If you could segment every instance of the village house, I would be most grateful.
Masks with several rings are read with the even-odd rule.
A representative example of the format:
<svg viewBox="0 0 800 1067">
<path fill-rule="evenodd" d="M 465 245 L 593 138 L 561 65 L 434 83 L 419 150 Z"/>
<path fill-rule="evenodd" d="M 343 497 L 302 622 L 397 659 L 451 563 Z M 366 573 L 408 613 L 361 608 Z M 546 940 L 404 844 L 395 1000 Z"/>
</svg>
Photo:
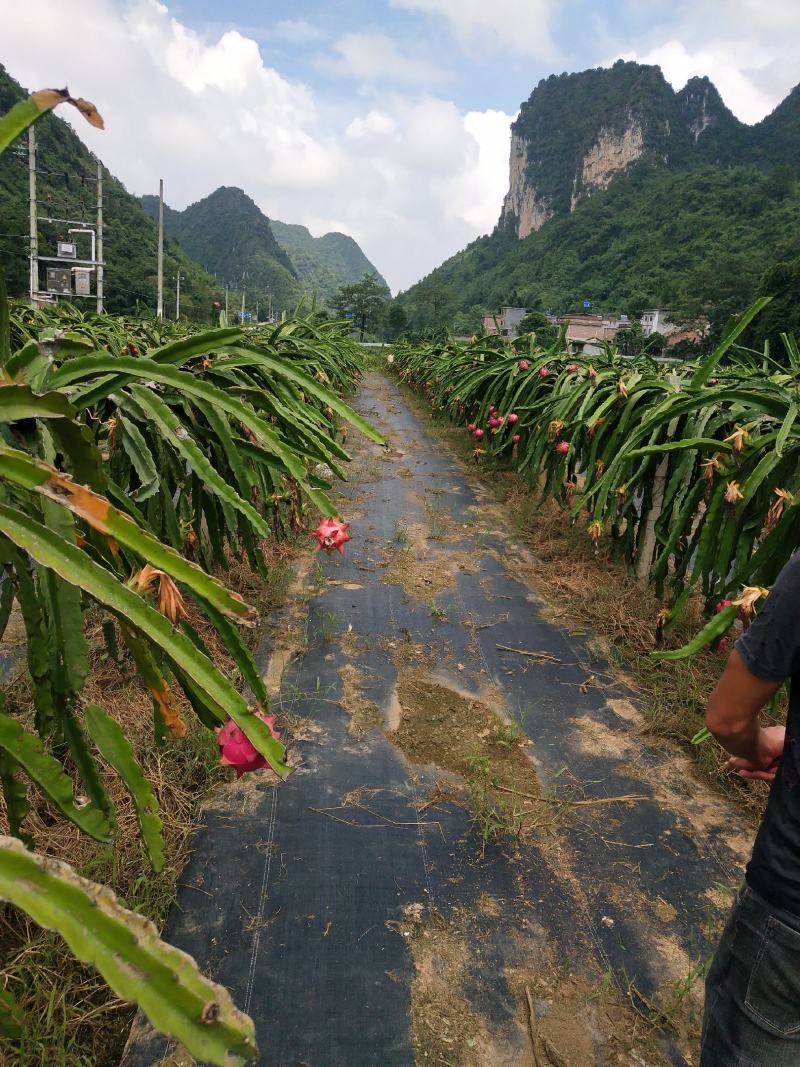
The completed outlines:
<svg viewBox="0 0 800 1067">
<path fill-rule="evenodd" d="M 527 314 L 527 309 L 509 306 L 502 306 L 499 313 L 488 313 L 483 316 L 483 330 L 486 335 L 494 335 L 498 334 L 505 337 L 516 337 L 518 333 L 518 327 Z"/>
<path fill-rule="evenodd" d="M 669 312 L 666 312 L 662 309 L 649 309 L 642 312 L 640 323 L 643 336 L 648 337 L 654 333 L 659 333 L 664 336 L 666 336 L 673 332 L 676 328 L 675 324 L 668 320 Z"/>
<path fill-rule="evenodd" d="M 584 313 L 555 317 L 554 324 L 558 329 L 566 325 L 566 341 L 572 354 L 594 355 L 600 351 L 604 343 L 613 343 L 619 330 L 627 328 L 630 324 L 626 315 L 615 318 L 605 318 L 601 315 Z"/>
</svg>

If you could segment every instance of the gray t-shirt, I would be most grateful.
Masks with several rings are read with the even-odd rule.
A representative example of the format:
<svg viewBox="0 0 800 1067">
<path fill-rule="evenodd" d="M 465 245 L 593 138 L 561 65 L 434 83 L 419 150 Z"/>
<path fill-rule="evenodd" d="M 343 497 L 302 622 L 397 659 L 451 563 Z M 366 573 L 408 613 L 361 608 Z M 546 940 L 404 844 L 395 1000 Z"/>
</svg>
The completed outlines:
<svg viewBox="0 0 800 1067">
<path fill-rule="evenodd" d="M 751 888 L 773 905 L 800 916 L 800 555 L 795 555 L 781 572 L 753 623 L 736 644 L 736 649 L 751 673 L 764 680 L 777 682 L 790 679 L 790 697 L 786 728 L 786 745 L 769 797 L 767 809 L 756 839 L 752 856 L 747 868 L 746 879 Z"/>
</svg>

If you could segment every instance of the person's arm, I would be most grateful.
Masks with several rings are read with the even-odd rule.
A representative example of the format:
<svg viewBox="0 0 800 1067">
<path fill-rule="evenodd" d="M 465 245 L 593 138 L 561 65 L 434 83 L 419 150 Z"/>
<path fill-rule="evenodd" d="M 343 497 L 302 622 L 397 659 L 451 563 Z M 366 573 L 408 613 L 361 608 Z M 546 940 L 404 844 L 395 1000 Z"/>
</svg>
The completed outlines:
<svg viewBox="0 0 800 1067">
<path fill-rule="evenodd" d="M 770 781 L 774 778 L 785 741 L 785 727 L 760 728 L 758 720 L 759 712 L 786 679 L 800 675 L 800 554 L 796 554 L 784 567 L 755 619 L 738 641 L 721 678 L 708 702 L 706 721 L 709 730 L 732 755 L 727 766 L 745 778 L 757 777 Z"/>
<path fill-rule="evenodd" d="M 723 673 L 709 699 L 706 712 L 706 724 L 710 732 L 731 755 L 726 767 L 747 778 L 760 778 L 772 782 L 784 746 L 785 727 L 761 727 L 758 720 L 760 711 L 779 688 L 783 682 L 765 680 L 750 672 L 738 651 L 734 648 Z"/>
</svg>

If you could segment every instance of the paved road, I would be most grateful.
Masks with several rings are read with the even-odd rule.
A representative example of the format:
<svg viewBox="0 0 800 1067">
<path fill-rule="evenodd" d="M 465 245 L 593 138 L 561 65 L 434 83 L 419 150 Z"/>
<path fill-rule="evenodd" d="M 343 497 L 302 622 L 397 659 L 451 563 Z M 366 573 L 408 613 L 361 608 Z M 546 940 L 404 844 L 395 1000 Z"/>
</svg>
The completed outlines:
<svg viewBox="0 0 800 1067">
<path fill-rule="evenodd" d="M 590 655 L 585 639 L 553 623 L 528 580 L 535 568 L 484 491 L 434 437 L 389 379 L 370 375 L 357 404 L 386 434 L 389 449 L 349 439 L 356 452 L 355 475 L 342 496 L 342 514 L 354 520 L 346 557 L 325 559 L 303 579 L 304 595 L 271 624 L 261 651 L 265 671 L 282 678 L 277 706 L 295 725 L 297 772 L 276 788 L 265 772 L 226 787 L 208 804 L 167 935 L 198 958 L 256 1020 L 263 1064 L 279 1067 L 540 1067 L 697 1063 L 684 1024 L 694 996 L 680 997 L 680 984 L 709 952 L 709 938 L 739 877 L 749 831 L 732 809 L 693 779 L 684 758 L 645 742 L 634 700 Z M 499 736 L 529 770 L 531 799 L 516 798 L 531 834 L 480 843 L 462 780 L 445 769 L 490 750 L 502 761 Z M 124 1067 L 150 1067 L 164 1043 L 139 1032 Z M 650 999 L 665 1005 L 679 1032 L 656 1033 L 631 1006 L 646 1014 Z M 568 808 L 534 799 L 540 790 L 546 800 L 598 801 Z M 530 1007 L 538 1030 L 536 1062 L 530 1034 Z M 501 728 L 504 720 L 520 724 L 523 740 Z M 606 798 L 630 795 L 646 799 L 610 804 Z"/>
</svg>

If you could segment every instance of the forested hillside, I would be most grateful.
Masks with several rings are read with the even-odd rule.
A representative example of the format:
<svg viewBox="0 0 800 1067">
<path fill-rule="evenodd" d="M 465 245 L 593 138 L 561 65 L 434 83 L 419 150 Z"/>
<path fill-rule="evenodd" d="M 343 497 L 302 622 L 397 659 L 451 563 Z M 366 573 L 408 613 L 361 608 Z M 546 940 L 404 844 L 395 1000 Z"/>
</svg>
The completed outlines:
<svg viewBox="0 0 800 1067">
<path fill-rule="evenodd" d="M 237 187 L 220 187 L 208 196 L 181 211 L 165 208 L 165 231 L 176 239 L 184 250 L 218 279 L 219 283 L 239 292 L 246 291 L 248 307 L 257 301 L 266 312 L 271 297 L 273 307 L 279 311 L 292 310 L 304 299 L 304 290 L 288 255 L 275 239 L 268 220 L 249 196 Z M 157 197 L 149 196 L 141 198 L 146 211 L 155 217 L 158 209 Z"/>
<path fill-rule="evenodd" d="M 105 304 L 108 311 L 117 313 L 156 309 L 157 233 L 155 224 L 142 207 L 138 198 L 128 193 L 119 181 L 106 172 L 104 186 L 105 260 Z M 96 162 L 69 124 L 53 115 L 46 115 L 36 126 L 38 153 L 38 192 L 41 214 L 65 218 L 94 218 Z M 0 157 L 0 264 L 4 269 L 10 294 L 27 295 L 29 282 L 29 229 L 27 140 L 23 140 Z M 196 321 L 209 321 L 212 301 L 218 298 L 218 289 L 213 280 L 172 241 L 168 240 L 165 246 L 165 305 L 168 316 L 174 313 L 175 276 L 181 271 L 181 314 Z M 0 115 L 27 94 L 0 65 Z M 54 254 L 56 239 L 67 236 L 62 226 L 44 223 L 40 227 L 40 251 Z M 94 301 L 85 301 L 89 308 L 94 308 Z"/>
<path fill-rule="evenodd" d="M 296 224 L 288 224 L 275 220 L 270 220 L 270 227 L 279 245 L 288 253 L 299 278 L 308 292 L 315 293 L 325 303 L 330 303 L 338 290 L 342 285 L 359 281 L 365 273 L 374 275 L 381 285 L 387 284 L 353 238 L 340 232 L 329 232 L 318 238 L 313 237 L 306 227 Z"/>
<path fill-rule="evenodd" d="M 706 310 L 724 317 L 746 305 L 760 288 L 762 276 L 777 262 L 800 256 L 800 190 L 792 174 L 768 175 L 753 166 L 726 168 L 708 166 L 682 173 L 642 166 L 578 206 L 574 212 L 554 218 L 522 241 L 501 229 L 474 242 L 400 297 L 412 329 L 454 324 L 463 331 L 478 329 L 481 311 L 508 303 L 559 313 L 577 310 L 587 298 L 602 312 L 634 311 L 649 306 L 673 307 L 692 315 Z"/>
<path fill-rule="evenodd" d="M 460 252 L 399 298 L 413 331 L 445 326 L 469 333 L 479 328 L 481 313 L 507 302 L 559 314 L 580 309 L 587 299 L 602 313 L 634 312 L 646 306 L 666 307 L 690 316 L 704 313 L 717 323 L 744 306 L 771 282 L 764 276 L 777 263 L 789 263 L 800 254 L 800 194 L 796 180 L 800 156 L 800 89 L 795 89 L 772 114 L 755 126 L 746 126 L 731 113 L 708 78 L 693 78 L 676 94 L 657 67 L 619 62 L 612 67 L 550 77 L 539 84 L 513 124 L 509 185 L 497 229 Z"/>
</svg>

